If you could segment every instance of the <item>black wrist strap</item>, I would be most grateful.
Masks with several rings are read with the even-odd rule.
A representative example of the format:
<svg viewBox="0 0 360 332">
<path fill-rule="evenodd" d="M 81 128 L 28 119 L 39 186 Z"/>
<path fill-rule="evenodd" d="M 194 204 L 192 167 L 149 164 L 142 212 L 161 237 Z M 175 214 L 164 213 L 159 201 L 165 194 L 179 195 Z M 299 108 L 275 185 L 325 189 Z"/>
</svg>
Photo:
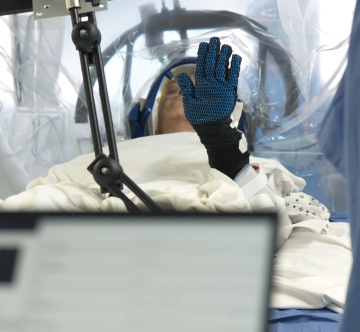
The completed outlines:
<svg viewBox="0 0 360 332">
<path fill-rule="evenodd" d="M 202 143 L 206 147 L 210 166 L 218 170 L 233 179 L 234 179 L 241 169 L 249 163 L 249 152 L 241 153 L 239 147 L 239 143 L 242 137 L 242 133 L 235 128 L 230 127 L 231 120 L 229 116 L 227 118 L 214 122 L 198 125 L 192 125 L 198 134 Z"/>
<path fill-rule="evenodd" d="M 216 169 L 226 175 L 232 179 L 234 179 L 237 175 L 249 162 L 249 155 L 248 151 L 242 154 L 239 148 L 239 143 L 224 146 L 220 149 L 207 149 L 209 161 L 210 166 Z"/>
<path fill-rule="evenodd" d="M 204 144 L 207 149 L 210 148 L 234 143 L 235 142 L 239 142 L 243 134 L 235 128 L 231 128 L 230 125 L 232 121 L 229 116 L 224 119 L 199 125 L 193 125 L 194 130 L 196 131 L 201 140 L 202 144 Z"/>
</svg>

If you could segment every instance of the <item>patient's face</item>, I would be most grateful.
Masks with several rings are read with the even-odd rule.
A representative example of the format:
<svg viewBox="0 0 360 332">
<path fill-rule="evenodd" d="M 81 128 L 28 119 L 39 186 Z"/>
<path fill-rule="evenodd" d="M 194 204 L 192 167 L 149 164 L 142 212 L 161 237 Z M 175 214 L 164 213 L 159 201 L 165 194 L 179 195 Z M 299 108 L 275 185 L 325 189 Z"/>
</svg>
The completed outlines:
<svg viewBox="0 0 360 332">
<path fill-rule="evenodd" d="M 164 134 L 180 132 L 195 132 L 193 128 L 186 118 L 182 101 L 183 97 L 181 94 L 179 86 L 176 79 L 175 81 L 169 83 L 166 88 L 165 94 L 159 105 L 158 118 L 158 127 L 155 134 Z M 194 75 L 189 75 L 193 82 L 195 82 L 195 78 Z"/>
</svg>

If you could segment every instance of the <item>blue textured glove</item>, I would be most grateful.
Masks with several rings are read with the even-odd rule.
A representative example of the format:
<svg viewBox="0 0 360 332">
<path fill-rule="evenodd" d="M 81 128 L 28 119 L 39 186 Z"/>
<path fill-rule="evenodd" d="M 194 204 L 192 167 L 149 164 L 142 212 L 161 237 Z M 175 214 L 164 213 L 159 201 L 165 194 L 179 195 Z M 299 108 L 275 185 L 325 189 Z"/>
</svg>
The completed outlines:
<svg viewBox="0 0 360 332">
<path fill-rule="evenodd" d="M 220 40 L 216 37 L 212 37 L 209 44 L 203 42 L 199 45 L 196 71 L 195 76 L 195 87 L 188 74 L 180 74 L 177 79 L 183 98 L 184 111 L 187 119 L 197 133 L 207 150 L 210 166 L 219 170 L 233 179 L 244 166 L 249 163 L 249 156 L 248 152 L 242 153 L 239 149 L 239 142 L 242 136 L 241 132 L 230 126 L 232 121 L 230 117 L 235 107 L 237 98 L 237 88 L 240 69 L 241 59 L 240 55 L 233 55 L 230 70 L 229 67 L 229 60 L 232 53 L 232 48 L 228 45 L 223 45 L 220 51 Z"/>
<path fill-rule="evenodd" d="M 232 48 L 228 45 L 223 45 L 220 52 L 220 40 L 216 37 L 212 37 L 209 44 L 203 42 L 199 45 L 196 71 L 195 78 L 195 87 L 187 74 L 180 74 L 177 79 L 183 96 L 183 103 L 186 116 L 191 125 L 203 124 L 223 119 L 231 114 L 235 106 L 237 95 L 237 88 L 241 62 L 241 58 L 238 54 L 233 56 L 230 70 L 228 69 L 229 63 L 229 59 L 232 53 Z"/>
</svg>

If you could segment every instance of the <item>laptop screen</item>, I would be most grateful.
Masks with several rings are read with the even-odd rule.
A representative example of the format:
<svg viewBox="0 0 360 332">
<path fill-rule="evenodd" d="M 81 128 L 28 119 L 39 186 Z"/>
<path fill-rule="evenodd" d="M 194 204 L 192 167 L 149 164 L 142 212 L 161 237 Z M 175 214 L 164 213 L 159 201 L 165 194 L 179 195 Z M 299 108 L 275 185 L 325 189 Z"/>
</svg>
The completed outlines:
<svg viewBox="0 0 360 332">
<path fill-rule="evenodd" d="M 97 331 L 166 332 L 203 331 L 236 332 L 240 331 L 255 332 L 265 332 L 275 229 L 276 224 L 274 215 L 171 215 L 167 216 L 93 215 L 44 215 L 38 215 L 35 229 L 31 231 L 8 229 L 0 232 L 0 257 L 15 257 L 2 283 L 0 278 L 0 308 L 8 307 L 0 315 L 0 320 L 22 332 L 20 322 L 27 331 L 45 331 L 88 332 Z"/>
</svg>

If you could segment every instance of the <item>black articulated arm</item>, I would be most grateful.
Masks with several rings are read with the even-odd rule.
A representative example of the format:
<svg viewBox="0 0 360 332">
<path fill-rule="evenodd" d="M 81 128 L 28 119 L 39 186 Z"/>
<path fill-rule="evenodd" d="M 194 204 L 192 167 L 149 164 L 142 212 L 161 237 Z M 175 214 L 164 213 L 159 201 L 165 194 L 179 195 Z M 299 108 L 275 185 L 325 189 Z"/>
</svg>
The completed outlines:
<svg viewBox="0 0 360 332">
<path fill-rule="evenodd" d="M 141 211 L 122 191 L 125 185 L 153 212 L 162 213 L 162 209 L 139 187 L 125 174 L 119 162 L 117 147 L 106 81 L 105 77 L 103 60 L 100 46 L 101 40 L 101 33 L 97 26 L 94 12 L 79 14 L 80 5 L 69 8 L 73 27 L 72 38 L 74 44 L 79 53 L 86 98 L 95 153 L 95 159 L 87 169 L 93 176 L 95 181 L 98 183 L 103 194 L 107 193 L 122 200 L 130 213 L 141 213 Z M 92 84 L 90 73 L 90 65 L 95 65 L 96 72 L 99 84 L 99 89 L 110 155 L 106 156 L 102 151 L 102 146 Z M 88 18 L 84 22 L 82 18 Z"/>
<path fill-rule="evenodd" d="M 100 46 L 101 40 L 101 33 L 97 26 L 96 21 L 95 12 L 79 13 L 81 6 L 79 0 L 68 4 L 64 1 L 70 14 L 73 27 L 72 35 L 72 39 L 79 53 L 86 97 L 95 154 L 95 159 L 87 170 L 93 175 L 95 180 L 99 185 L 102 193 L 108 193 L 122 200 L 130 213 L 141 213 L 141 211 L 122 191 L 125 185 L 153 212 L 159 213 L 163 212 L 161 208 L 139 187 L 125 174 L 119 162 L 113 123 L 104 70 L 103 59 Z M 108 156 L 102 153 L 102 147 L 93 91 L 89 67 L 95 65 L 98 80 L 102 107 L 110 155 Z M 0 15 L 21 13 L 30 11 L 33 11 L 32 0 L 0 0 Z M 83 0 L 86 2 L 91 2 L 94 7 L 102 5 L 99 0 Z M 87 18 L 83 22 L 82 18 Z"/>
</svg>

